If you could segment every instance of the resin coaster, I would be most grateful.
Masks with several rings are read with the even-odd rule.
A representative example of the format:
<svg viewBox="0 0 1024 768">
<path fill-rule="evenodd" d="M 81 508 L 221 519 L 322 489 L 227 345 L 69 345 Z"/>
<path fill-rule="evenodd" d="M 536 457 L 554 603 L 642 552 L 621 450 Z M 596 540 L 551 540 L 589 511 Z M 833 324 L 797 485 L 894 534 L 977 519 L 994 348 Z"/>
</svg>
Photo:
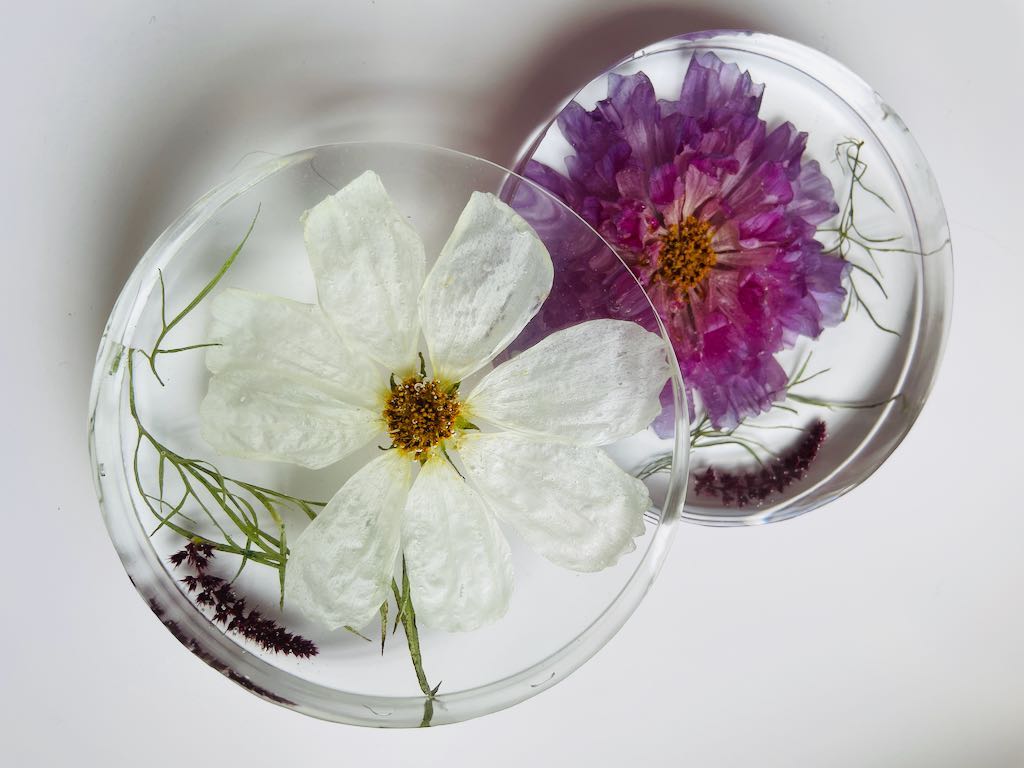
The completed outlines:
<svg viewBox="0 0 1024 768">
<path fill-rule="evenodd" d="M 487 161 L 448 150 L 414 145 L 363 143 L 321 147 L 274 159 L 211 191 L 169 228 L 142 258 L 116 303 L 99 350 L 92 391 L 91 448 L 102 511 L 113 542 L 142 598 L 184 646 L 235 682 L 269 701 L 321 718 L 360 725 L 410 727 L 459 721 L 510 706 L 559 682 L 596 652 L 635 610 L 663 561 L 685 492 L 688 454 L 685 407 L 668 427 L 651 428 L 665 381 L 677 404 L 685 401 L 677 369 L 647 298 L 620 262 L 617 295 L 634 307 L 635 321 L 546 323 L 560 266 L 584 255 L 618 261 L 608 247 L 575 213 L 544 190 Z M 674 469 L 638 481 L 636 470 L 668 454 Z"/>
<path fill-rule="evenodd" d="M 899 444 L 919 414 L 936 375 L 948 329 L 952 294 L 952 260 L 947 223 L 937 185 L 921 152 L 900 118 L 869 86 L 837 62 L 810 48 L 770 35 L 734 30 L 681 35 L 646 47 L 600 75 L 567 100 L 523 149 L 515 169 L 568 203 L 611 244 L 646 289 L 671 338 L 690 397 L 691 478 L 683 516 L 690 521 L 716 525 L 751 524 L 785 519 L 832 501 L 868 477 Z M 633 317 L 633 308 L 616 293 L 621 278 L 613 261 L 588 256 L 558 265 L 565 280 L 553 291 L 574 308 L 559 319 L 568 323 L 583 317 Z M 641 477 L 652 477 L 674 466 L 668 452 L 634 471 Z M 662 422 L 671 425 L 673 404 L 667 392 Z"/>
</svg>

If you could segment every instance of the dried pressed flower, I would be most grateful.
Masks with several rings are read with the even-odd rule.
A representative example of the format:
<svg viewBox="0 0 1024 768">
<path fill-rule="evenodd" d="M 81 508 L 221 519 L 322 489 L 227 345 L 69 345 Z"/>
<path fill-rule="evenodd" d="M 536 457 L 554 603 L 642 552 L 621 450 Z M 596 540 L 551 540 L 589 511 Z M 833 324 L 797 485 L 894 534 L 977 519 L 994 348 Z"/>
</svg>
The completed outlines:
<svg viewBox="0 0 1024 768">
<path fill-rule="evenodd" d="M 718 498 L 724 506 L 734 506 L 742 507 L 768 499 L 773 494 L 780 493 L 791 484 L 804 478 L 827 435 L 826 424 L 821 421 L 815 421 L 798 445 L 789 452 L 773 461 L 758 472 L 750 472 L 739 474 L 723 472 L 709 466 L 703 471 L 694 474 L 694 495 Z"/>
<path fill-rule="evenodd" d="M 187 562 L 189 566 L 198 572 L 204 571 L 208 564 L 209 560 L 213 555 L 213 549 L 209 544 L 197 541 L 190 541 L 183 549 L 171 556 L 170 561 L 176 567 L 180 566 L 183 562 Z"/>
<path fill-rule="evenodd" d="M 284 591 L 288 604 L 327 627 L 359 629 L 378 617 L 401 553 L 423 625 L 448 631 L 468 631 L 498 620 L 507 610 L 512 592 L 511 551 L 497 520 L 505 521 L 531 548 L 558 565 L 580 571 L 603 570 L 632 549 L 651 499 L 645 486 L 614 463 L 600 447 L 645 430 L 660 411 L 659 395 L 671 373 L 662 338 L 633 322 L 604 318 L 565 327 L 484 373 L 532 319 L 549 294 L 554 268 L 546 245 L 524 218 L 492 194 L 474 192 L 429 271 L 423 242 L 372 171 L 367 171 L 304 214 L 305 245 L 318 289 L 315 305 L 233 289 L 220 293 L 212 302 L 213 323 L 207 363 L 213 375 L 200 411 L 204 438 L 220 453 L 319 468 L 331 465 L 377 439 L 382 452 L 355 471 L 298 537 L 289 537 Z M 480 372 L 483 378 L 464 390 L 461 383 Z"/>
<path fill-rule="evenodd" d="M 234 592 L 229 582 L 206 571 L 214 555 L 212 547 L 200 542 L 190 542 L 183 549 L 171 556 L 170 561 L 175 568 L 187 563 L 197 573 L 184 576 L 181 580 L 189 592 L 195 594 L 196 604 L 205 607 L 213 607 L 213 621 L 225 626 L 228 631 L 235 632 L 267 651 L 308 658 L 319 654 L 315 643 L 296 634 L 289 632 L 273 619 L 264 617 L 256 610 L 246 610 L 246 601 Z"/>
<path fill-rule="evenodd" d="M 528 162 L 524 175 L 558 195 L 607 238 L 643 285 L 666 325 L 684 377 L 717 428 L 731 428 L 745 418 L 767 410 L 786 393 L 786 375 L 774 355 L 801 337 L 814 337 L 841 320 L 848 266 L 838 255 L 827 253 L 815 238 L 816 227 L 838 212 L 833 190 L 816 161 L 803 158 L 807 136 L 786 122 L 770 131 L 759 115 L 763 85 L 754 83 L 749 74 L 706 51 L 691 59 L 677 100 L 659 100 L 647 75 L 609 76 L 608 97 L 589 112 L 573 101 L 558 115 L 558 127 L 575 151 L 566 160 L 566 175 L 536 161 Z M 618 263 L 596 257 L 579 258 L 570 250 L 565 258 L 575 263 L 558 264 L 549 312 L 563 314 L 547 319 L 552 325 L 592 317 L 630 317 L 645 310 L 627 298 L 634 290 L 629 276 L 617 276 Z"/>
</svg>

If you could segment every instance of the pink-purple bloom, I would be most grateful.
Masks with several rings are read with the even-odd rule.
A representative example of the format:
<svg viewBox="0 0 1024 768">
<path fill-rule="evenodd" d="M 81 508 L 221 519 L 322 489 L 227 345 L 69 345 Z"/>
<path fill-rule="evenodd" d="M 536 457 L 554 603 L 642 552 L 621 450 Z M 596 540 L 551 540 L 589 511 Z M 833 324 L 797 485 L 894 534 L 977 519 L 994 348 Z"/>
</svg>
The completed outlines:
<svg viewBox="0 0 1024 768">
<path fill-rule="evenodd" d="M 817 227 L 838 212 L 832 187 L 816 161 L 803 159 L 807 136 L 786 122 L 770 131 L 758 114 L 763 90 L 747 73 L 708 52 L 691 59 L 677 100 L 658 100 L 646 74 L 609 75 L 608 96 L 589 112 L 573 101 L 558 116 L 558 126 L 576 153 L 566 158 L 567 176 L 531 159 L 523 173 L 563 199 L 614 246 L 647 292 L 667 327 L 686 383 L 696 393 L 715 427 L 724 428 L 764 411 L 784 395 L 788 376 L 774 356 L 802 336 L 813 338 L 841 320 L 847 264 L 836 255 L 826 253 L 815 237 Z M 580 258 L 577 253 L 572 263 L 556 264 L 556 281 L 547 311 L 575 317 L 546 318 L 553 325 L 600 315 L 627 317 L 642 313 L 631 278 L 607 257 Z"/>
</svg>

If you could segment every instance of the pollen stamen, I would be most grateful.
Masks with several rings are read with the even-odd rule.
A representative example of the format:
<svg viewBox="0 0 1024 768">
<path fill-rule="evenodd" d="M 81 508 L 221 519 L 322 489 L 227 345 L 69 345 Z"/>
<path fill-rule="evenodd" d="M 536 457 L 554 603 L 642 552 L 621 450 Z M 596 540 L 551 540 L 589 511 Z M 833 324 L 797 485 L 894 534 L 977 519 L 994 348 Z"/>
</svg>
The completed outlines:
<svg viewBox="0 0 1024 768">
<path fill-rule="evenodd" d="M 669 224 L 660 239 L 657 267 L 651 276 L 651 282 L 660 282 L 673 288 L 681 299 L 688 300 L 690 290 L 701 285 L 717 262 L 717 256 L 712 247 L 712 228 L 707 221 L 691 216 L 680 224 Z"/>
<path fill-rule="evenodd" d="M 393 385 L 382 414 L 394 446 L 418 459 L 429 450 L 454 434 L 456 422 L 462 407 L 455 390 L 446 391 L 436 380 L 426 379 L 421 376 L 411 376 Z"/>
</svg>

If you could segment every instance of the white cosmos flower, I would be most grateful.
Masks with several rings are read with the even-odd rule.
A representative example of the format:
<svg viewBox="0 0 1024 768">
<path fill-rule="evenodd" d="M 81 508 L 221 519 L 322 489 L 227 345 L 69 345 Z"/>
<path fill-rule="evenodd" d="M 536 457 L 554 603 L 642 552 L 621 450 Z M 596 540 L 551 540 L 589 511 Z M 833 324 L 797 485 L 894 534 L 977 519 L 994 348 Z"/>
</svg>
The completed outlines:
<svg viewBox="0 0 1024 768">
<path fill-rule="evenodd" d="M 487 373 L 467 394 L 457 384 L 489 364 L 525 327 L 549 293 L 554 272 L 549 254 L 527 222 L 493 195 L 474 192 L 428 276 L 422 240 L 390 200 L 377 174 L 367 172 L 304 215 L 305 240 L 317 287 L 316 306 L 230 288 L 213 301 L 213 341 L 206 363 L 213 374 L 200 411 L 204 438 L 221 453 L 321 468 L 376 440 L 392 446 L 354 473 L 289 548 L 285 596 L 306 615 L 330 627 L 362 627 L 376 615 L 387 594 L 400 552 L 404 555 L 418 616 L 427 627 L 464 631 L 494 621 L 506 612 L 513 583 L 509 547 L 496 518 L 517 532 L 534 550 L 561 566 L 585 572 L 606 568 L 632 548 L 650 499 L 645 485 L 616 466 L 599 447 L 645 429 L 659 411 L 659 394 L 670 372 L 662 340 L 634 323 L 611 320 L 588 321 L 556 333 Z M 419 375 L 421 333 L 431 373 Z"/>
</svg>

